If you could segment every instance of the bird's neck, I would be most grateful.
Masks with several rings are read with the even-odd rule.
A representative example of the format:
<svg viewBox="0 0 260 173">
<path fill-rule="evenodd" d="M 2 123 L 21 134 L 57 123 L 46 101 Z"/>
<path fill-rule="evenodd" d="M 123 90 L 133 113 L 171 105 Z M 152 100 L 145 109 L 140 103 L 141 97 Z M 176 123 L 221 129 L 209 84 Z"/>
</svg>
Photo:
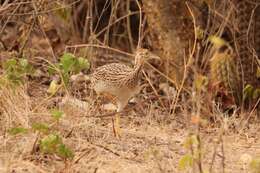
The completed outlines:
<svg viewBox="0 0 260 173">
<path fill-rule="evenodd" d="M 139 62 L 135 64 L 133 72 L 138 75 L 140 73 L 143 66 L 143 63 Z"/>
</svg>

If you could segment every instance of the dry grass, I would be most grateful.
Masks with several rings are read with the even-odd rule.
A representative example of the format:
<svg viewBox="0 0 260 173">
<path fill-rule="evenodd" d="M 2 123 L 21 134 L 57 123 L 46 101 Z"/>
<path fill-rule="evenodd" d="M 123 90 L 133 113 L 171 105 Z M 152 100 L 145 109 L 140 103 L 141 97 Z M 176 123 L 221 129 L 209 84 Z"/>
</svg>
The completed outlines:
<svg viewBox="0 0 260 173">
<path fill-rule="evenodd" d="M 121 125 L 122 135 L 121 140 L 117 140 L 113 134 L 111 121 L 111 117 L 101 118 L 96 118 L 98 111 L 96 106 L 90 106 L 84 110 L 72 104 L 62 104 L 61 109 L 65 112 L 65 116 L 58 125 L 54 127 L 57 132 L 62 135 L 66 144 L 71 147 L 75 154 L 74 159 L 66 164 L 56 156 L 50 156 L 39 153 L 31 153 L 37 136 L 36 133 L 23 134 L 16 136 L 9 135 L 5 129 L 19 125 L 26 127 L 35 122 L 50 122 L 51 116 L 45 105 L 49 105 L 48 101 L 37 107 L 37 111 L 33 112 L 33 98 L 27 95 L 26 87 L 21 87 L 16 90 L 5 88 L 1 89 L 1 128 L 0 163 L 1 169 L 5 172 L 111 172 L 180 172 L 179 168 L 179 160 L 189 151 L 185 150 L 183 144 L 190 134 L 196 127 L 185 120 L 185 113 L 181 112 L 174 117 L 168 115 L 157 107 L 157 103 L 150 102 L 145 105 L 139 105 L 144 109 L 133 110 L 124 114 L 121 118 Z M 238 124 L 240 119 L 234 115 L 230 117 L 223 118 L 223 113 L 215 114 L 221 122 L 219 127 L 211 126 L 209 122 L 202 129 L 199 133 L 201 141 L 202 160 L 203 169 L 209 169 L 215 151 L 216 154 L 212 170 L 215 172 L 222 168 L 222 157 L 224 154 L 225 160 L 225 172 L 248 172 L 248 166 L 243 163 L 243 154 L 247 154 L 252 156 L 257 156 L 260 151 L 259 144 L 260 144 L 258 120 L 248 123 L 246 129 L 242 129 Z M 224 152 L 222 154 L 219 138 L 220 134 L 223 140 Z M 141 96 L 139 99 L 144 100 Z M 240 135 L 238 131 L 242 132 Z"/>
<path fill-rule="evenodd" d="M 5 132 L 7 128 L 8 130 L 11 126 L 16 125 L 20 125 L 25 127 L 29 127 L 29 114 L 32 107 L 32 101 L 28 95 L 26 93 L 25 87 L 21 87 L 16 89 L 12 88 L 12 86 L 3 86 L 0 93 L 1 101 L 0 103 L 1 107 L 0 111 L 2 116 L 1 121 L 2 119 L 1 132 Z"/>
<path fill-rule="evenodd" d="M 62 90 L 50 97 L 47 92 L 50 81 L 61 77 L 47 75 L 47 63 L 56 63 L 60 54 L 64 52 L 70 52 L 88 58 L 91 63 L 91 72 L 95 67 L 105 63 L 122 61 L 128 63 L 132 60 L 133 55 L 127 52 L 133 52 L 136 46 L 143 40 L 144 45 L 149 45 L 150 38 L 144 13 L 143 20 L 139 20 L 140 11 L 138 1 L 97 1 L 93 0 L 68 3 L 57 0 L 39 6 L 35 5 L 31 11 L 22 13 L 15 10 L 25 4 L 35 4 L 31 2 L 15 1 L 0 8 L 1 20 L 0 34 L 5 33 L 0 38 L 1 45 L 5 50 L 0 55 L 0 63 L 4 59 L 12 58 L 14 55 L 4 55 L 10 53 L 9 48 L 15 49 L 16 43 L 9 40 L 21 40 L 21 48 L 13 54 L 26 56 L 40 72 L 37 76 L 24 81 L 23 85 L 14 87 L 9 85 L 0 85 L 0 172 L 35 173 L 42 172 L 65 173 L 106 172 L 141 173 L 148 172 L 152 173 L 163 172 L 200 172 L 207 170 L 211 173 L 226 172 L 234 173 L 249 172 L 249 163 L 251 158 L 260 156 L 260 147 L 259 121 L 256 110 L 248 111 L 235 107 L 229 112 L 224 110 L 222 105 L 216 101 L 203 84 L 214 49 L 208 42 L 208 38 L 203 38 L 202 42 L 206 45 L 201 54 L 195 52 L 199 43 L 195 41 L 190 54 L 185 60 L 185 74 L 181 87 L 176 89 L 172 79 L 149 63 L 142 81 L 149 84 L 128 106 L 127 110 L 121 114 L 121 139 L 119 140 L 113 135 L 112 120 L 113 114 L 111 110 L 106 110 L 103 105 L 109 102 L 105 99 L 97 100 L 85 80 L 73 80 L 67 91 Z M 50 155 L 39 152 L 39 139 L 45 135 L 30 130 L 24 134 L 12 135 L 7 131 L 14 127 L 30 128 L 35 123 L 45 123 L 51 125 L 51 130 L 60 135 L 67 146 L 71 148 L 75 155 L 73 159 L 65 161 L 56 155 Z M 225 28 L 230 25 L 230 12 L 225 15 L 221 16 L 221 22 L 213 20 L 212 28 L 206 28 L 209 35 L 221 36 Z M 11 19 L 15 21 L 13 25 L 20 26 L 20 20 L 14 20 L 18 17 L 32 16 L 31 25 L 21 24 L 29 27 L 16 29 L 23 30 L 23 34 L 17 33 L 13 35 L 9 29 L 14 26 L 7 26 Z M 185 171 L 179 169 L 180 161 L 188 154 L 195 157 L 194 163 Z M 51 109 L 55 107 L 59 108 L 66 115 L 57 123 L 53 123 Z M 73 11 L 69 21 L 61 20 L 55 12 L 62 8 Z M 197 80 L 202 79 L 199 89 L 193 80 L 189 88 L 183 85 L 191 70 Z M 189 11 L 194 23 L 195 38 L 199 37 L 196 31 L 196 20 L 193 11 L 189 7 Z M 196 137 L 197 141 L 187 148 L 187 142 L 192 137 Z M 223 2 L 223 11 L 228 7 Z M 10 39 L 5 39 L 9 35 L 4 32 L 11 34 Z M 37 10 L 38 14 L 31 14 Z M 215 17 L 219 15 L 216 10 Z M 1 67 L 0 72 L 4 73 Z"/>
</svg>

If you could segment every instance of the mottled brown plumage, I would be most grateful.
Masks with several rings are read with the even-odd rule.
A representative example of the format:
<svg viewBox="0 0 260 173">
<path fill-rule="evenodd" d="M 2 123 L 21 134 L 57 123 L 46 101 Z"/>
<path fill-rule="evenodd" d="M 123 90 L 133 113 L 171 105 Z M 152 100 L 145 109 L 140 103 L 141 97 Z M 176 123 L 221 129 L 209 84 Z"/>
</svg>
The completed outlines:
<svg viewBox="0 0 260 173">
<path fill-rule="evenodd" d="M 138 49 L 135 56 L 135 63 L 133 68 L 130 67 L 124 64 L 118 63 L 113 63 L 102 66 L 96 69 L 94 73 L 91 76 L 91 85 L 98 95 L 99 94 L 104 93 L 112 95 L 115 97 L 117 104 L 117 112 L 122 111 L 127 104 L 129 99 L 140 92 L 141 87 L 140 84 L 140 80 L 141 70 L 145 61 L 150 58 L 159 58 L 152 54 L 146 49 Z"/>
</svg>

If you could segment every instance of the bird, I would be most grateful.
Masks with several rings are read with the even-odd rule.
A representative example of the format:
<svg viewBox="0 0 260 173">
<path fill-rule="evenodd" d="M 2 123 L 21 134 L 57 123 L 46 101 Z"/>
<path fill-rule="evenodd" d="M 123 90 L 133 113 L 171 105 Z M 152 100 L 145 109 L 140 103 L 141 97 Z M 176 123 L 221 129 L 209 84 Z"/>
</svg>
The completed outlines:
<svg viewBox="0 0 260 173">
<path fill-rule="evenodd" d="M 147 49 L 142 48 L 138 48 L 135 53 L 135 61 L 133 67 L 120 63 L 112 63 L 104 65 L 95 69 L 93 73 L 90 76 L 91 88 L 95 90 L 98 96 L 102 94 L 112 95 L 116 102 L 117 108 L 116 112 L 118 113 L 122 112 L 128 103 L 129 100 L 136 95 L 141 92 L 142 86 L 140 80 L 142 72 L 143 67 L 146 61 L 152 59 L 156 59 L 160 60 L 160 57 L 152 53 Z M 119 128 L 114 128 L 115 137 L 120 135 L 117 132 Z M 119 120 L 119 116 L 117 113 L 115 118 L 117 123 Z M 113 127 L 115 127 L 114 120 L 113 122 Z"/>
</svg>

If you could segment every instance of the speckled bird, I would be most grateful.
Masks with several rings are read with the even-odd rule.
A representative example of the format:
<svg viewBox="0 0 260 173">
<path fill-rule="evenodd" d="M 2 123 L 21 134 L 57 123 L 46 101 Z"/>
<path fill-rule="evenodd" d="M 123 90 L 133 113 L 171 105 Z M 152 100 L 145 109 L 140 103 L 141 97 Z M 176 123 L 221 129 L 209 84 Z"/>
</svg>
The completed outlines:
<svg viewBox="0 0 260 173">
<path fill-rule="evenodd" d="M 136 51 L 135 58 L 135 63 L 133 68 L 130 67 L 124 64 L 118 63 L 113 63 L 102 66 L 96 69 L 91 76 L 91 85 L 98 95 L 103 93 L 108 94 L 114 96 L 117 104 L 117 112 L 121 112 L 125 107 L 128 103 L 129 99 L 131 98 L 140 92 L 141 88 L 140 80 L 142 68 L 145 62 L 146 61 L 152 58 L 159 59 L 159 57 L 153 54 L 146 49 L 140 48 Z"/>
</svg>

